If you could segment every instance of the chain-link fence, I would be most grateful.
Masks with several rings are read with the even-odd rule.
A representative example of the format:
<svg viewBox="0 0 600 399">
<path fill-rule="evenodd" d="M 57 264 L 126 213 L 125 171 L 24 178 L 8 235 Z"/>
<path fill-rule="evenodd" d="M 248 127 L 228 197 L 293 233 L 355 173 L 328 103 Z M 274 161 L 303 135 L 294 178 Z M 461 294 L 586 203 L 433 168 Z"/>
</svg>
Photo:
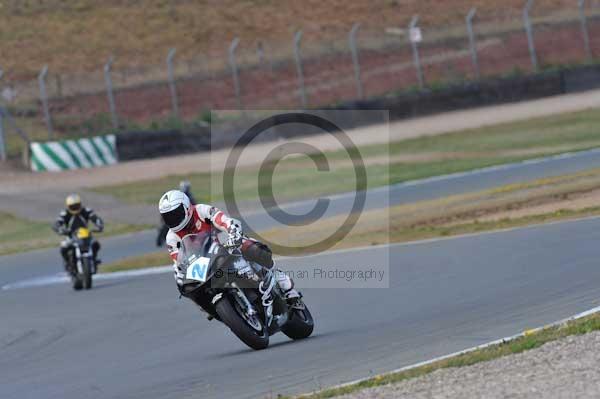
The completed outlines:
<svg viewBox="0 0 600 399">
<path fill-rule="evenodd" d="M 578 0 L 571 8 L 548 14 L 537 12 L 534 1 L 527 2 L 522 11 L 499 17 L 478 12 L 475 7 L 462 18 L 442 26 L 422 24 L 418 16 L 409 16 L 393 28 L 357 23 L 328 42 L 319 41 L 310 31 L 301 31 L 275 42 L 245 41 L 243 37 L 236 38 L 211 52 L 192 59 L 179 58 L 175 47 L 164 55 L 164 63 L 137 69 L 119 67 L 119 58 L 99 60 L 97 72 L 74 75 L 43 69 L 37 80 L 12 82 L 2 81 L 0 86 L 10 87 L 7 100 L 13 108 L 29 108 L 45 125 L 49 135 L 96 134 L 100 132 L 180 126 L 184 122 L 209 121 L 211 109 L 248 109 L 303 108 L 333 106 L 341 102 L 392 94 L 408 90 L 433 89 L 450 84 L 490 77 L 539 71 L 552 66 L 592 62 L 600 57 L 600 0 Z"/>
</svg>

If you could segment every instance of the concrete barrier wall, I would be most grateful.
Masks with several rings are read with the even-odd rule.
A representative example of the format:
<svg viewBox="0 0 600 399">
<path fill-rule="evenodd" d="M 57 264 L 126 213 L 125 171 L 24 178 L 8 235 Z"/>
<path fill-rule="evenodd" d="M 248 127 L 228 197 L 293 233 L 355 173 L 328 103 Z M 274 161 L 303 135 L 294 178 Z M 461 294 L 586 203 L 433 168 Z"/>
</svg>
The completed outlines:
<svg viewBox="0 0 600 399">
<path fill-rule="evenodd" d="M 116 143 L 120 161 L 151 158 L 197 152 L 210 150 L 210 128 L 203 126 L 198 126 L 191 132 L 182 132 L 177 130 L 155 131 L 135 131 L 122 133 L 117 136 Z"/>
</svg>

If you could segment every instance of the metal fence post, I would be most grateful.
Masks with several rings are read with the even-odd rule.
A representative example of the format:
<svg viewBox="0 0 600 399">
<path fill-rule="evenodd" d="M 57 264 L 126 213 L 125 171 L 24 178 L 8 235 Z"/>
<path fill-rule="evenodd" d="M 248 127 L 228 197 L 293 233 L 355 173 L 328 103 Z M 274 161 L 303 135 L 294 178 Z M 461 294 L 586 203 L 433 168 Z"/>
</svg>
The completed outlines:
<svg viewBox="0 0 600 399">
<path fill-rule="evenodd" d="M 417 25 L 419 20 L 419 16 L 415 15 L 411 20 L 408 28 L 409 36 L 409 40 L 411 44 L 412 48 L 415 69 L 416 69 L 419 86 L 420 90 L 424 88 L 424 78 L 418 48 L 418 42 L 420 39 L 412 36 L 417 32 L 421 33 Z"/>
<path fill-rule="evenodd" d="M 478 57 L 476 41 L 473 25 L 473 19 L 476 14 L 476 8 L 473 6 L 467 15 L 466 20 L 467 28 L 468 32 L 470 49 L 474 71 L 478 80 L 481 77 L 479 64 Z"/>
<path fill-rule="evenodd" d="M 294 52 L 297 70 L 299 89 L 300 90 L 301 102 L 303 109 L 307 108 L 308 101 L 307 96 L 304 79 L 303 69 L 300 48 L 300 44 L 303 34 L 302 30 L 295 32 L 294 39 Z"/>
<path fill-rule="evenodd" d="M 533 68 L 536 73 L 538 70 L 538 63 L 533 34 L 533 29 L 530 18 L 529 14 L 532 7 L 534 3 L 534 0 L 528 0 L 523 10 L 523 14 L 524 24 L 527 36 L 530 55 Z"/>
<path fill-rule="evenodd" d="M 592 54 L 590 44 L 589 33 L 587 24 L 587 20 L 585 10 L 585 6 L 586 0 L 579 0 L 578 3 L 579 13 L 581 25 L 583 39 L 586 56 L 587 61 L 592 61 Z"/>
<path fill-rule="evenodd" d="M 111 119 L 113 127 L 116 131 L 119 127 L 118 118 L 116 111 L 116 107 L 114 98 L 113 87 L 112 79 L 111 74 L 113 59 L 113 57 L 110 57 L 104 67 L 104 74 L 110 111 L 111 115 Z"/>
<path fill-rule="evenodd" d="M 5 142 L 4 121 L 4 110 L 0 105 L 0 161 L 6 161 L 6 150 Z"/>
<path fill-rule="evenodd" d="M 264 67 L 265 63 L 265 52 L 264 47 L 262 41 L 258 41 L 257 46 L 257 54 L 259 65 L 262 67 Z"/>
<path fill-rule="evenodd" d="M 48 132 L 48 136 L 51 140 L 53 137 L 53 129 L 52 122 L 49 109 L 47 92 L 46 89 L 46 79 L 48 71 L 48 67 L 44 66 L 40 72 L 38 76 L 38 80 L 40 93 L 40 99 L 42 104 L 44 116 L 47 127 Z"/>
<path fill-rule="evenodd" d="M 241 93 L 238 72 L 237 64 L 235 54 L 235 52 L 239 43 L 239 38 L 235 37 L 232 41 L 230 45 L 228 50 L 229 56 L 229 61 L 232 73 L 234 85 L 235 95 L 238 109 L 243 109 L 243 103 L 241 97 Z"/>
<path fill-rule="evenodd" d="M 169 84 L 171 96 L 173 112 L 175 118 L 179 118 L 179 110 L 177 93 L 175 81 L 173 63 L 173 59 L 176 53 L 176 49 L 173 48 L 169 50 L 166 61 L 167 65 Z"/>
<path fill-rule="evenodd" d="M 355 81 L 356 81 L 357 95 L 360 99 L 364 98 L 363 86 L 362 84 L 360 67 L 358 50 L 356 40 L 357 33 L 360 27 L 360 23 L 355 23 L 350 31 L 349 36 L 349 45 L 351 50 Z"/>
<path fill-rule="evenodd" d="M 257 53 L 261 67 L 268 70 L 272 74 L 274 71 L 273 61 L 270 48 L 268 44 L 262 41 L 259 41 L 257 47 Z"/>
</svg>

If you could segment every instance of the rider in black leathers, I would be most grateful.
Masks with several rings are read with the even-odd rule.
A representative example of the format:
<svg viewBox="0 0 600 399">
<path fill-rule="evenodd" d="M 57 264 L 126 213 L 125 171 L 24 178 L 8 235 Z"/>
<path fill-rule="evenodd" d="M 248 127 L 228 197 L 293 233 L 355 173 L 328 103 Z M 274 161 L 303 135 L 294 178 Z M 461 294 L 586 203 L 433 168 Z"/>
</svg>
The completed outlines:
<svg viewBox="0 0 600 399">
<path fill-rule="evenodd" d="M 71 194 L 66 199 L 66 209 L 62 210 L 51 228 L 57 233 L 69 237 L 81 227 L 87 228 L 89 222 L 93 223 L 100 233 L 104 227 L 104 222 L 92 209 L 82 206 L 80 197 L 76 194 Z M 69 253 L 73 248 L 68 238 L 61 243 L 61 254 L 63 258 L 65 269 L 69 271 L 68 263 Z M 92 251 L 96 264 L 101 263 L 97 257 L 100 247 L 99 242 L 94 239 L 92 242 Z"/>
</svg>

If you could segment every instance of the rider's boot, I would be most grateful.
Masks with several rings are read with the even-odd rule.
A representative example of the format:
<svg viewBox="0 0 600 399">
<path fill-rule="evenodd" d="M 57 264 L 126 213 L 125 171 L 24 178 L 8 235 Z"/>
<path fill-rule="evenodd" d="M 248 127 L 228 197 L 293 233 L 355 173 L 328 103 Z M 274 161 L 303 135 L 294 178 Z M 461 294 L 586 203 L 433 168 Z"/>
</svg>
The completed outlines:
<svg viewBox="0 0 600 399">
<path fill-rule="evenodd" d="M 97 271 L 97 268 L 102 262 L 98 255 L 99 255 L 100 245 L 97 241 L 94 241 L 92 245 L 93 262 L 94 262 L 93 268 L 95 269 L 93 271 L 94 275 Z"/>
<path fill-rule="evenodd" d="M 68 262 L 69 261 L 63 260 L 63 265 L 65 272 L 68 272 L 66 273 L 71 274 L 71 273 Z"/>
<path fill-rule="evenodd" d="M 285 298 L 289 305 L 293 307 L 301 308 L 304 306 L 302 301 L 302 297 L 301 293 L 295 290 L 293 280 L 285 273 L 279 269 L 275 269 L 275 273 L 277 282 L 279 286 L 282 290 Z"/>
</svg>

